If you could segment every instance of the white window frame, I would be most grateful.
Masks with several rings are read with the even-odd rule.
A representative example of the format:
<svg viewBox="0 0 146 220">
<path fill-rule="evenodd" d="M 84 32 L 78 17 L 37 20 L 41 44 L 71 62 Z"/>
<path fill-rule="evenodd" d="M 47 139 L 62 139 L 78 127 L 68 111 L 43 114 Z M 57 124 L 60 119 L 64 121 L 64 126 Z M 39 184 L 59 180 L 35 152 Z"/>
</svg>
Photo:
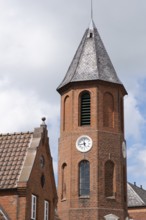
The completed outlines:
<svg viewBox="0 0 146 220">
<path fill-rule="evenodd" d="M 44 220 L 49 220 L 49 201 L 45 200 L 44 203 Z"/>
<path fill-rule="evenodd" d="M 2 214 L 4 219 L 7 220 L 9 219 L 5 216 L 5 215 L 3 211 L 0 209 L 0 214 Z"/>
<path fill-rule="evenodd" d="M 31 220 L 36 220 L 36 211 L 37 201 L 37 197 L 36 196 L 32 194 L 31 199 Z"/>
</svg>

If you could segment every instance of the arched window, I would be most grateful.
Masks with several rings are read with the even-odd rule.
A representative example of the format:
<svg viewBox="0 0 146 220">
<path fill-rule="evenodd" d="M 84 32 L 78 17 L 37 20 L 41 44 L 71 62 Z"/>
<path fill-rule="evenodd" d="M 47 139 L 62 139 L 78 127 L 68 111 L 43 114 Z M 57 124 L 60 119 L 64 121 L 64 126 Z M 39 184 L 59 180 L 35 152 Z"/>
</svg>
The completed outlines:
<svg viewBox="0 0 146 220">
<path fill-rule="evenodd" d="M 114 127 L 114 99 L 112 95 L 113 94 L 107 93 L 104 94 L 103 105 L 103 123 L 104 127 Z"/>
<path fill-rule="evenodd" d="M 81 94 L 80 101 L 80 124 L 81 126 L 86 125 L 90 125 L 90 112 L 91 114 L 90 109 L 90 93 L 88 92 L 84 92 Z"/>
<path fill-rule="evenodd" d="M 80 162 L 79 165 L 79 196 L 88 196 L 90 193 L 90 166 L 89 161 L 85 160 L 84 160 Z"/>
<path fill-rule="evenodd" d="M 66 174 L 67 170 L 67 165 L 65 162 L 62 166 L 62 192 L 61 199 L 65 199 L 66 197 L 66 184 L 67 172 Z"/>
<path fill-rule="evenodd" d="M 115 167 L 114 163 L 110 160 L 108 160 L 105 164 L 105 196 L 108 197 L 114 196 L 115 190 Z"/>
<path fill-rule="evenodd" d="M 71 128 L 71 117 L 70 119 L 71 115 L 71 108 L 70 97 L 68 96 L 66 96 L 64 102 L 64 109 L 63 124 L 63 130 L 70 130 Z"/>
</svg>

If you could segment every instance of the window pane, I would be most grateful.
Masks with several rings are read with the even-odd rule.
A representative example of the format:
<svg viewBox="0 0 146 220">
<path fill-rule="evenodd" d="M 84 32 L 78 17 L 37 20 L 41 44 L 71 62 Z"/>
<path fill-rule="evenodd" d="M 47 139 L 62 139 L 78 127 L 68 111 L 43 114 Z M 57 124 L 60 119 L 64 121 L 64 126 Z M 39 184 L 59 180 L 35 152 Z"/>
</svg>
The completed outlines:
<svg viewBox="0 0 146 220">
<path fill-rule="evenodd" d="M 87 161 L 82 161 L 79 166 L 79 176 L 80 174 L 79 179 L 79 195 L 82 196 L 89 195 L 90 191 L 90 171 L 89 162 Z"/>
<path fill-rule="evenodd" d="M 31 219 L 34 220 L 36 219 L 36 203 L 37 199 L 35 195 L 32 195 L 31 204 Z"/>
<path fill-rule="evenodd" d="M 49 202 L 48 201 L 44 201 L 44 220 L 49 220 Z"/>
</svg>

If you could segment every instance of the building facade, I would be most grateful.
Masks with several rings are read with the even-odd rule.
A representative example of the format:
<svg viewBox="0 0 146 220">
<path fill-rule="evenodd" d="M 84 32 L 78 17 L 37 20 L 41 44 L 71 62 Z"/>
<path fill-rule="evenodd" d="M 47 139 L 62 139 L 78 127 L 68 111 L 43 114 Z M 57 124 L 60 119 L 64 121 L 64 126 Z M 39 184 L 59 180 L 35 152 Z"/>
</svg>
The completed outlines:
<svg viewBox="0 0 146 220">
<path fill-rule="evenodd" d="M 47 128 L 44 122 L 40 127 L 35 129 L 34 132 L 22 133 L 16 133 L 12 134 L 0 135 L 0 220 L 27 220 L 29 219 L 34 220 L 54 220 L 56 206 L 57 204 L 57 196 L 52 163 L 52 159 L 49 147 L 49 141 L 47 133 Z"/>
<path fill-rule="evenodd" d="M 90 26 L 86 31 L 79 46 L 65 77 L 60 85 L 57 89 L 61 96 L 61 121 L 59 145 L 58 180 L 58 211 L 59 215 L 62 220 L 98 220 L 110 219 L 115 220 L 124 220 L 128 217 L 127 210 L 127 200 L 126 145 L 124 135 L 124 117 L 123 98 L 127 93 L 123 85 L 119 79 L 112 64 L 93 21 L 92 20 Z"/>
</svg>

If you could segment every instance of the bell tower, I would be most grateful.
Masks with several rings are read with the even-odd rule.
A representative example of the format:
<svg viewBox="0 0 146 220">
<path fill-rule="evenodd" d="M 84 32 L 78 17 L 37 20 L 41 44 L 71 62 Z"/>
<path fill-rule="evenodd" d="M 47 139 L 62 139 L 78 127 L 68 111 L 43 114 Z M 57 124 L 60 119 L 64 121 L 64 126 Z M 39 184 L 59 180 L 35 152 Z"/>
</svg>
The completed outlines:
<svg viewBox="0 0 146 220">
<path fill-rule="evenodd" d="M 126 148 L 124 134 L 124 121 L 123 98 L 127 93 L 123 85 L 117 75 L 103 44 L 93 20 L 91 20 L 91 23 L 84 35 L 66 75 L 57 90 L 61 96 L 61 120 L 59 146 L 58 179 L 58 212 L 61 220 L 125 220 L 127 216 L 127 202 L 126 155 Z"/>
</svg>

